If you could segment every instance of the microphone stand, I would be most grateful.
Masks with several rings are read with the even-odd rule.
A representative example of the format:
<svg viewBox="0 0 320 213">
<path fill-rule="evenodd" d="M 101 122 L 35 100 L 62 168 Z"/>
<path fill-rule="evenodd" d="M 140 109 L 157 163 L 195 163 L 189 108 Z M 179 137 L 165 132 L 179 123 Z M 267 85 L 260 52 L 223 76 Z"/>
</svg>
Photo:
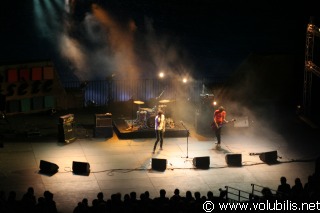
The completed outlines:
<svg viewBox="0 0 320 213">
<path fill-rule="evenodd" d="M 132 96 L 131 108 L 132 112 L 131 117 L 131 131 L 133 131 L 134 121 L 133 122 L 134 113 L 133 108 L 134 104 L 134 100 Z"/>
<path fill-rule="evenodd" d="M 188 153 L 188 143 L 189 131 L 186 127 L 182 121 L 180 121 L 180 122 L 187 132 L 187 154 L 186 158 L 188 159 L 189 158 Z"/>
<path fill-rule="evenodd" d="M 155 98 L 158 99 L 163 95 L 163 94 L 165 90 L 163 90 L 158 97 Z"/>
</svg>

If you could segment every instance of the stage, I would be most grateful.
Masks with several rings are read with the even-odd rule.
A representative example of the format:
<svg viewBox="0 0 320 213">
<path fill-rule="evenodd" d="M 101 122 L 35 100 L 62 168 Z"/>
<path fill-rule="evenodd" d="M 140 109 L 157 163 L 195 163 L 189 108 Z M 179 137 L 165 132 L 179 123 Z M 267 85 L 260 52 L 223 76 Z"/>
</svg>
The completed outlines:
<svg viewBox="0 0 320 213">
<path fill-rule="evenodd" d="M 319 156 L 318 146 L 319 140 L 319 132 L 308 128 L 303 124 L 287 119 L 288 123 L 273 129 L 260 120 L 249 128 L 235 128 L 228 126 L 224 129 L 222 147 L 216 150 L 212 132 L 198 134 L 191 122 L 184 121 L 190 132 L 190 137 L 187 138 L 180 122 L 175 122 L 175 128 L 167 128 L 164 143 L 163 150 L 158 149 L 152 154 L 155 136 L 152 128 L 138 130 L 138 126 L 134 124 L 134 129 L 125 129 L 128 124 L 125 117 L 112 115 L 114 134 L 110 138 L 95 137 L 92 133 L 95 126 L 94 121 L 94 115 L 105 112 L 105 109 L 86 109 L 79 111 L 65 111 L 58 115 L 40 115 L 8 116 L 8 121 L 12 124 L 12 128 L 5 131 L 6 124 L 0 125 L 5 133 L 2 138 L 3 146 L 0 150 L 0 189 L 8 193 L 12 190 L 16 191 L 19 200 L 30 185 L 34 187 L 36 197 L 42 196 L 44 191 L 48 190 L 53 193 L 59 212 L 72 212 L 77 203 L 84 198 L 88 198 L 89 202 L 96 198 L 97 193 L 101 191 L 105 194 L 106 200 L 110 198 L 111 194 L 119 192 L 123 195 L 135 191 L 137 195 L 148 190 L 152 198 L 159 196 L 159 189 L 166 189 L 168 197 L 172 195 L 175 188 L 179 188 L 183 196 L 189 189 L 192 193 L 199 191 L 203 196 L 210 190 L 218 196 L 219 188 L 230 186 L 250 193 L 252 183 L 276 189 L 281 176 L 286 176 L 289 184 L 293 184 L 295 178 L 300 177 L 304 184 L 309 176 L 315 171 L 314 159 Z M 69 143 L 62 143 L 57 141 L 57 122 L 60 115 L 64 115 L 70 113 L 74 113 L 77 140 Z M 51 176 L 38 173 L 41 159 L 59 165 L 59 171 Z M 276 151 L 279 157 L 277 163 L 269 164 L 262 161 L 258 155 L 250 155 L 250 153 L 265 153 L 270 151 Z M 74 162 L 84 162 L 90 164 L 90 174 L 85 176 L 74 174 L 72 168 Z M 226 155 L 241 154 L 240 166 L 232 166 L 227 164 Z M 209 168 L 205 169 L 197 168 L 192 161 L 196 158 L 205 158 L 209 160 Z M 152 168 L 152 159 L 166 160 L 166 170 L 158 171 Z M 26 133 L 30 130 L 39 130 L 40 134 L 27 137 Z M 168 137 L 177 134 L 182 134 L 182 137 Z M 121 139 L 119 137 L 132 137 L 132 139 Z M 117 128 L 124 132 L 118 135 Z M 309 139 L 301 143 L 304 138 Z"/>
</svg>

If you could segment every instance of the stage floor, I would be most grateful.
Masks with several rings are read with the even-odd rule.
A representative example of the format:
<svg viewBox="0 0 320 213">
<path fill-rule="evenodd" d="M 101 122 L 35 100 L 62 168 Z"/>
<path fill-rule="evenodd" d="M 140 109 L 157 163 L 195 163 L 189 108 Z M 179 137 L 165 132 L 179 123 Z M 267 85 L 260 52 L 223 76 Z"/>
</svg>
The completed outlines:
<svg viewBox="0 0 320 213">
<path fill-rule="evenodd" d="M 155 138 L 143 138 L 121 139 L 116 133 L 109 138 L 95 138 L 85 127 L 82 134 L 79 127 L 78 139 L 70 143 L 57 143 L 56 130 L 49 129 L 48 124 L 54 121 L 52 126 L 56 128 L 56 118 L 45 117 L 42 121 L 42 117 L 28 119 L 19 117 L 8 119 L 18 125 L 24 123 L 42 126 L 41 136 L 29 137 L 13 137 L 14 134 L 6 135 L 2 139 L 3 146 L 0 150 L 0 190 L 4 190 L 7 195 L 12 190 L 17 191 L 17 199 L 21 199 L 22 196 L 30 186 L 34 187 L 36 198 L 42 196 L 44 191 L 48 190 L 53 193 L 59 212 L 64 213 L 71 213 L 78 202 L 87 197 L 90 204 L 100 191 L 104 193 L 106 199 L 110 198 L 111 194 L 119 192 L 123 195 L 135 191 L 137 195 L 148 190 L 153 198 L 159 195 L 159 190 L 164 188 L 167 192 L 167 196 L 172 196 L 175 188 L 179 188 L 183 196 L 188 189 L 193 193 L 198 191 L 204 196 L 210 189 L 215 195 L 219 195 L 219 189 L 228 186 L 251 192 L 251 183 L 276 189 L 280 181 L 280 176 L 286 176 L 289 184 L 293 185 L 295 178 L 299 177 L 304 185 L 308 177 L 315 172 L 315 160 L 319 155 L 319 131 L 311 129 L 301 122 L 288 120 L 288 124 L 274 129 L 261 121 L 257 122 L 249 128 L 236 128 L 226 127 L 223 132 L 223 140 L 221 148 L 217 150 L 215 146 L 212 132 L 198 134 L 191 123 L 186 124 L 190 129 L 190 137 L 165 137 L 162 151 L 157 149 L 155 154 L 151 154 Z M 59 165 L 59 171 L 51 176 L 38 173 L 41 159 Z M 73 161 L 85 162 L 90 164 L 90 175 L 77 175 L 72 172 Z M 251 153 L 261 153 L 277 150 L 278 164 L 268 164 L 262 161 L 258 155 L 251 155 Z M 240 167 L 229 166 L 225 159 L 228 154 L 241 154 L 242 158 Z M 193 160 L 198 157 L 209 157 L 210 165 L 208 169 L 200 169 L 194 166 Z M 167 159 L 165 171 L 152 170 L 151 159 Z M 93 115 L 77 115 L 77 120 L 84 116 L 88 116 L 88 123 L 82 122 L 82 128 L 92 124 Z"/>
</svg>

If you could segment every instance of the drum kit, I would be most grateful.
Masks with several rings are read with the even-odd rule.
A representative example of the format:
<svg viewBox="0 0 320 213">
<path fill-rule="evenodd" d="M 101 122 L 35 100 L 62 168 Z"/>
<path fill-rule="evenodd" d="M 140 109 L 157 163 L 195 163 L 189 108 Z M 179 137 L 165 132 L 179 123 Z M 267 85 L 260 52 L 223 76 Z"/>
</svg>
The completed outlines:
<svg viewBox="0 0 320 213">
<path fill-rule="evenodd" d="M 137 113 L 137 117 L 134 123 L 138 124 L 140 129 L 155 128 L 155 119 L 158 110 L 162 110 L 166 117 L 166 127 L 169 128 L 174 128 L 174 124 L 173 119 L 166 116 L 167 106 L 168 103 L 171 103 L 175 101 L 173 100 L 160 100 L 158 105 L 157 105 L 152 108 L 141 108 L 140 105 L 143 105 L 145 103 L 142 101 L 134 101 L 134 105 L 135 104 L 139 105 L 139 109 L 138 109 Z"/>
</svg>

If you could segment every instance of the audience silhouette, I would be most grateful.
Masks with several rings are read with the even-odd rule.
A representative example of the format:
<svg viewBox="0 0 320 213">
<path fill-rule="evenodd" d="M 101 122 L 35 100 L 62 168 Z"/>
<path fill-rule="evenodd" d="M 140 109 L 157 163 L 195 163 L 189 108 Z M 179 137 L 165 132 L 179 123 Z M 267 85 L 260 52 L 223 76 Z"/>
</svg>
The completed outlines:
<svg viewBox="0 0 320 213">
<path fill-rule="evenodd" d="M 9 195 L 8 196 L 7 201 L 5 203 L 6 207 L 3 208 L 9 212 L 17 212 L 21 211 L 21 208 L 20 203 L 17 199 L 16 196 L 16 192 L 14 191 L 10 191 Z"/>
<path fill-rule="evenodd" d="M 288 199 L 291 193 L 291 187 L 287 182 L 287 181 L 286 177 L 282 176 L 280 179 L 280 185 L 278 185 L 277 193 L 277 197 L 278 196 L 284 199 Z"/>
<path fill-rule="evenodd" d="M 219 189 L 220 195 L 215 197 L 212 191 L 208 191 L 206 195 L 201 195 L 200 191 L 195 191 L 193 196 L 191 190 L 186 191 L 185 196 L 181 196 L 179 188 L 175 188 L 171 197 L 169 198 L 165 189 L 160 189 L 159 195 L 152 199 L 148 191 L 141 193 L 138 200 L 136 191 L 132 191 L 122 197 L 121 193 L 111 194 L 110 199 L 105 200 L 103 192 L 99 192 L 96 199 L 93 199 L 90 206 L 88 199 L 84 198 L 74 206 L 73 213 L 143 213 L 153 212 L 176 213 L 183 213 L 204 212 L 203 207 L 203 202 L 210 201 L 214 204 L 231 201 L 226 190 Z M 280 179 L 280 184 L 276 190 L 272 190 L 268 187 L 263 187 L 260 195 L 249 193 L 249 200 L 240 202 L 257 203 L 274 203 L 278 201 L 290 200 L 290 202 L 314 202 L 320 200 L 320 185 L 319 176 L 314 175 L 310 175 L 307 182 L 303 185 L 300 178 L 296 177 L 294 184 L 291 188 L 287 181 L 286 177 L 282 176 Z M 34 189 L 30 186 L 20 200 L 18 199 L 15 191 L 10 191 L 7 197 L 4 191 L 0 191 L 0 207 L 1 213 L 26 213 L 30 212 L 35 213 L 59 213 L 56 204 L 53 198 L 53 193 L 46 191 L 37 200 L 34 194 Z"/>
<path fill-rule="evenodd" d="M 55 201 L 53 199 L 54 195 L 49 191 L 45 191 L 43 195 L 44 197 L 45 206 L 46 212 L 51 213 L 56 213 L 58 212 L 57 209 Z"/>
<path fill-rule="evenodd" d="M 24 211 L 28 213 L 32 213 L 34 212 L 34 208 L 37 202 L 36 198 L 34 194 L 34 190 L 33 187 L 29 187 L 27 190 L 27 191 L 23 196 L 21 200 L 21 204 L 23 209 L 24 209 Z"/>
<path fill-rule="evenodd" d="M 82 198 L 84 199 L 80 202 L 78 204 L 75 208 L 73 212 L 74 213 L 87 213 L 91 212 L 89 210 L 88 199 L 86 198 Z"/>
<path fill-rule="evenodd" d="M 291 195 L 290 195 L 293 201 L 297 202 L 301 202 L 303 201 L 303 197 L 304 191 L 303 186 L 301 182 L 300 178 L 296 178 L 295 180 L 295 184 L 292 186 L 291 191 Z"/>
</svg>

